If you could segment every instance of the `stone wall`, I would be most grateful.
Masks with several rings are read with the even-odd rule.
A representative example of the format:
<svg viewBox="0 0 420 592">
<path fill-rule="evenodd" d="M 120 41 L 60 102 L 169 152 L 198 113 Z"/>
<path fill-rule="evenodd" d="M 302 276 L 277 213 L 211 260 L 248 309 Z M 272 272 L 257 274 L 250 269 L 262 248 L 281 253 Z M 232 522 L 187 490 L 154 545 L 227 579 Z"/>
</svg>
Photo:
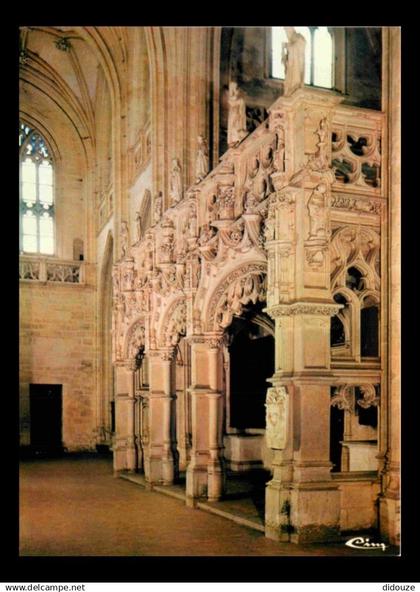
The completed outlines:
<svg viewBox="0 0 420 592">
<path fill-rule="evenodd" d="M 94 403 L 95 385 L 96 348 L 95 339 L 95 297 L 94 286 L 90 285 L 63 284 L 30 282 L 20 281 L 20 371 L 21 445 L 28 445 L 30 441 L 29 398 L 29 384 L 61 384 L 63 396 L 63 445 L 70 451 L 94 448 L 95 442 L 95 407 Z"/>
</svg>

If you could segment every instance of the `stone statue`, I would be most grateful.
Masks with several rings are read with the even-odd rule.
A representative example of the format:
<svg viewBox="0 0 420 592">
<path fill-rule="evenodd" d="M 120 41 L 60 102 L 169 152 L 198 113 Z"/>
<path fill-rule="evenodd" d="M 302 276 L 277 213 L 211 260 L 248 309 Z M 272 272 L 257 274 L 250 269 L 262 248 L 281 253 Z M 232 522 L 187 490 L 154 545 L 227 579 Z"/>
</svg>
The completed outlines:
<svg viewBox="0 0 420 592">
<path fill-rule="evenodd" d="M 324 183 L 320 183 L 313 192 L 308 202 L 309 220 L 310 229 L 309 230 L 309 239 L 318 238 L 326 239 L 328 234 L 327 207 L 327 187 Z"/>
<path fill-rule="evenodd" d="M 230 82 L 229 87 L 229 100 L 228 98 L 229 105 L 228 128 L 228 145 L 229 147 L 233 146 L 242 140 L 247 135 L 246 118 L 246 107 L 245 102 L 236 82 Z"/>
<path fill-rule="evenodd" d="M 183 193 L 182 186 L 181 167 L 179 163 L 178 159 L 174 158 L 172 161 L 172 168 L 170 180 L 170 189 L 171 207 L 177 203 L 182 199 Z"/>
<path fill-rule="evenodd" d="M 136 222 L 137 239 L 138 243 L 141 239 L 142 233 L 142 222 L 140 212 L 137 211 L 135 220 Z"/>
<path fill-rule="evenodd" d="M 306 41 L 302 34 L 297 33 L 293 27 L 284 27 L 288 39 L 288 43 L 283 43 L 283 49 L 282 62 L 285 68 L 284 96 L 289 96 L 299 88 L 304 87 L 305 63 L 305 49 Z"/>
<path fill-rule="evenodd" d="M 126 221 L 122 221 L 121 224 L 121 256 L 122 258 L 126 257 L 128 253 L 129 243 L 129 236 L 128 225 Z"/>
<path fill-rule="evenodd" d="M 205 138 L 201 134 L 198 137 L 198 149 L 196 161 L 196 183 L 198 183 L 205 178 L 209 171 L 209 152 L 207 142 Z"/>
<path fill-rule="evenodd" d="M 162 216 L 163 210 L 163 197 L 161 192 L 159 192 L 156 196 L 154 202 L 154 222 L 155 224 L 159 222 Z"/>
</svg>

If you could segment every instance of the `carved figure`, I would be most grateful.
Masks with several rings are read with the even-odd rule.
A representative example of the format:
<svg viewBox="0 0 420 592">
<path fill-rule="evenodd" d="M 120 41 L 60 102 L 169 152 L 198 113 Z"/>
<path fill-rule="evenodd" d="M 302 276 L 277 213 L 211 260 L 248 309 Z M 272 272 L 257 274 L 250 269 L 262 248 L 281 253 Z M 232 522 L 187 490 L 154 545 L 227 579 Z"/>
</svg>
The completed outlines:
<svg viewBox="0 0 420 592">
<path fill-rule="evenodd" d="M 129 236 L 128 225 L 126 221 L 122 221 L 121 224 L 121 256 L 122 258 L 126 257 L 128 253 L 129 243 Z"/>
<path fill-rule="evenodd" d="M 324 183 L 320 183 L 315 189 L 310 198 L 308 203 L 309 217 L 309 223 L 310 227 L 309 234 L 309 239 L 314 238 L 326 238 L 328 233 L 327 224 L 327 187 Z"/>
<path fill-rule="evenodd" d="M 158 223 L 160 220 L 162 216 L 163 210 L 163 197 L 161 192 L 160 192 L 156 195 L 154 203 L 154 223 Z"/>
<path fill-rule="evenodd" d="M 136 219 L 135 217 L 136 223 L 137 239 L 138 243 L 141 239 L 142 233 L 142 222 L 140 212 L 136 212 Z"/>
<path fill-rule="evenodd" d="M 205 178 L 209 171 L 209 151 L 206 139 L 202 135 L 198 135 L 198 149 L 196 161 L 196 183 L 198 183 Z"/>
<path fill-rule="evenodd" d="M 177 204 L 182 198 L 183 194 L 181 172 L 181 167 L 177 158 L 172 159 L 172 168 L 170 180 L 170 191 L 171 205 Z"/>
<path fill-rule="evenodd" d="M 247 135 L 246 120 L 246 105 L 241 93 L 236 82 L 230 82 L 229 87 L 229 97 L 228 101 L 229 105 L 228 128 L 228 146 L 230 147 L 238 143 Z"/>
<path fill-rule="evenodd" d="M 306 41 L 304 37 L 295 31 L 294 27 L 284 27 L 288 39 L 288 43 L 283 43 L 283 50 L 282 61 L 285 67 L 284 96 L 289 96 L 299 88 L 304 87 L 305 61 L 305 49 Z"/>
</svg>

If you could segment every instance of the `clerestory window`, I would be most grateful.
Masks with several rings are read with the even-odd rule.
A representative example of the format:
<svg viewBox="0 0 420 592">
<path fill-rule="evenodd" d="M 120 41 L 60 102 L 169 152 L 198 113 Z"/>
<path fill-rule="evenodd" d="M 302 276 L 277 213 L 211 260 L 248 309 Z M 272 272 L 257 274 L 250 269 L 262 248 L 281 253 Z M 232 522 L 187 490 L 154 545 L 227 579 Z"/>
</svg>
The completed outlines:
<svg viewBox="0 0 420 592">
<path fill-rule="evenodd" d="M 54 204 L 54 169 L 52 156 L 46 142 L 39 132 L 24 123 L 20 123 L 19 134 L 20 168 L 20 251 L 27 253 L 37 253 L 49 255 L 53 255 L 55 251 L 54 244 L 55 221 Z"/>
<path fill-rule="evenodd" d="M 328 27 L 295 27 L 296 32 L 302 34 L 306 41 L 305 52 L 305 84 L 325 88 L 333 88 L 334 84 L 333 63 L 333 39 Z M 287 36 L 284 27 L 271 27 L 271 74 L 272 78 L 285 79 L 285 69 L 282 61 L 283 49 L 283 43 L 287 43 Z"/>
</svg>

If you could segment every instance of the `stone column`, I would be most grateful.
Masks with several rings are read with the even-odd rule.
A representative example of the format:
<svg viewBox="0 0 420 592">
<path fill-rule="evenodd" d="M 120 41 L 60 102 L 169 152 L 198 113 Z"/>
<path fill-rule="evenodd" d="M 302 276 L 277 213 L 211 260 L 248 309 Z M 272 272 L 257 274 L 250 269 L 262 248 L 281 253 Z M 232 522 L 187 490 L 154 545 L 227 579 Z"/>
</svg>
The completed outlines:
<svg viewBox="0 0 420 592">
<path fill-rule="evenodd" d="M 172 351 L 155 351 L 148 352 L 149 366 L 150 390 L 148 398 L 149 408 L 148 421 L 149 419 L 148 442 L 145 450 L 144 467 L 146 480 L 151 484 L 172 484 L 174 479 L 174 462 L 171 438 L 171 404 L 172 392 L 171 377 Z"/>
<path fill-rule="evenodd" d="M 191 385 L 189 390 L 191 394 L 192 432 L 192 440 L 191 459 L 187 469 L 186 491 L 187 495 L 187 505 L 193 506 L 198 498 L 207 497 L 211 502 L 221 498 L 223 492 L 224 472 L 221 460 L 221 446 L 222 404 L 220 368 L 222 368 L 220 335 L 208 337 L 193 337 L 189 338 L 191 345 Z"/>
<path fill-rule="evenodd" d="M 114 451 L 114 471 L 116 472 L 124 470 L 133 471 L 137 470 L 137 456 L 135 426 L 135 408 L 136 404 L 135 393 L 135 375 L 136 365 L 135 360 L 129 360 L 122 363 L 116 364 L 116 386 L 117 390 L 115 400 L 116 433 Z"/>
<path fill-rule="evenodd" d="M 386 171 L 389 203 L 387 224 L 388 230 L 388 291 L 390 295 L 387 326 L 388 334 L 387 342 L 388 346 L 387 359 L 388 371 L 387 394 L 387 447 L 385 467 L 382 483 L 382 493 L 380 497 L 380 530 L 383 537 L 393 544 L 399 544 L 400 540 L 400 419 L 401 373 L 400 354 L 401 332 L 400 324 L 401 302 L 401 277 L 400 268 L 401 250 L 400 241 L 401 219 L 401 187 L 400 183 L 401 167 L 401 140 L 400 136 L 401 118 L 401 91 L 400 87 L 401 65 L 401 32 L 399 27 L 383 28 L 383 94 L 384 100 L 383 109 L 388 115 L 388 136 L 389 158 Z"/>
<path fill-rule="evenodd" d="M 300 89 L 287 98 L 281 97 L 270 110 L 270 125 L 285 142 L 285 164 L 272 177 L 275 191 L 270 198 L 267 238 L 268 262 L 267 311 L 275 321 L 275 373 L 270 381 L 273 386 L 268 389 L 266 405 L 266 443 L 273 451 L 273 477 L 266 487 L 266 537 L 298 543 L 337 540 L 339 535 L 340 494 L 330 475 L 331 465 L 329 458 L 330 392 L 332 378 L 330 367 L 330 318 L 341 308 L 333 302 L 330 287 L 329 244 L 331 235 L 330 214 L 330 194 L 334 176 L 331 171 L 331 148 L 328 130 L 339 98 L 308 89 Z"/>
<path fill-rule="evenodd" d="M 212 339 L 209 344 L 209 384 L 211 391 L 207 395 L 209 414 L 209 422 L 208 426 L 209 434 L 209 450 L 208 473 L 208 501 L 216 501 L 222 496 L 223 490 L 224 473 L 221 458 L 221 441 L 222 397 L 220 390 L 220 370 L 222 366 L 221 351 L 221 339 Z"/>
</svg>

